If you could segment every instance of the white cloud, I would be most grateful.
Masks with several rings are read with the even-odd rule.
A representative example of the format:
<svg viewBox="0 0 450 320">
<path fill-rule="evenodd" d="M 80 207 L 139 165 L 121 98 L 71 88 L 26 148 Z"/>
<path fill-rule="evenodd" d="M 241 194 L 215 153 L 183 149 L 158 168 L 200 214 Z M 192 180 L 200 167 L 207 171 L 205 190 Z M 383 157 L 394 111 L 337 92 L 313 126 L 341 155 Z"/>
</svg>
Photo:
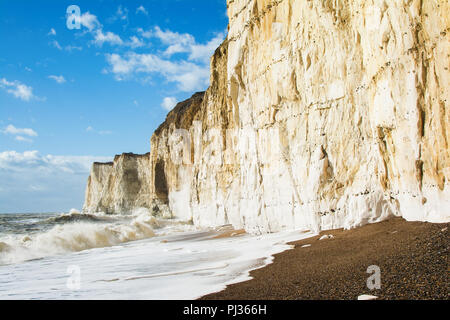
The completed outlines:
<svg viewBox="0 0 450 320">
<path fill-rule="evenodd" d="M 83 201 L 87 178 L 93 162 L 104 162 L 111 161 L 112 157 L 80 156 L 68 156 L 42 155 L 37 151 L 26 151 L 22 153 L 15 151 L 0 152 L 0 181 L 2 181 L 2 189 L 0 193 L 0 212 L 41 212 L 69 210 L 71 208 L 81 208 Z"/>
<path fill-rule="evenodd" d="M 54 40 L 52 43 L 53 46 L 59 50 L 63 50 L 63 49 L 59 43 L 58 41 Z"/>
<path fill-rule="evenodd" d="M 83 48 L 81 46 L 77 46 L 67 45 L 68 46 L 64 47 L 65 50 L 71 52 L 75 50 L 81 51 Z"/>
<path fill-rule="evenodd" d="M 49 75 L 51 76 L 47 77 L 55 81 L 60 84 L 65 83 L 66 81 L 66 80 L 62 75 L 58 76 L 54 75 Z"/>
<path fill-rule="evenodd" d="M 139 6 L 136 10 L 136 14 L 141 13 L 145 15 L 148 15 L 148 10 L 147 12 L 146 8 L 143 5 Z"/>
<path fill-rule="evenodd" d="M 129 47 L 133 49 L 146 46 L 142 38 L 151 39 L 158 39 L 163 45 L 164 49 L 157 52 L 140 54 L 132 51 L 125 53 L 110 53 L 105 55 L 109 67 L 101 69 L 103 74 L 111 73 L 117 81 L 133 79 L 146 82 L 151 81 L 151 76 L 156 75 L 162 76 L 168 82 L 176 83 L 179 90 L 187 92 L 205 89 L 209 83 L 209 60 L 214 51 L 218 47 L 225 37 L 224 33 L 217 34 L 212 39 L 205 43 L 197 43 L 193 35 L 186 33 L 180 33 L 169 30 L 163 30 L 158 26 L 146 31 L 139 27 L 137 31 L 141 38 L 135 35 L 130 36 L 129 40 L 122 39 L 119 35 L 109 31 L 105 32 L 95 16 L 87 13 L 82 16 L 90 22 L 85 22 L 94 38 L 92 42 L 101 47 L 106 43 L 116 46 Z M 128 10 L 119 5 L 114 18 L 124 20 L 128 19 Z M 184 53 L 184 57 L 180 55 L 175 61 L 172 55 Z M 140 6 L 136 12 L 143 13 L 144 7 Z"/>
<path fill-rule="evenodd" d="M 142 36 L 143 37 L 148 39 L 151 38 L 153 33 L 152 32 L 151 30 L 147 31 L 145 31 L 141 28 L 139 28 L 138 27 L 137 32 L 139 32 Z"/>
<path fill-rule="evenodd" d="M 151 30 L 145 31 L 141 28 L 137 31 L 145 38 L 157 38 L 168 47 L 164 52 L 164 55 L 169 56 L 178 53 L 188 53 L 189 55 L 188 59 L 205 62 L 207 63 L 214 52 L 223 41 L 225 37 L 225 33 L 220 33 L 205 44 L 199 44 L 192 35 L 186 33 L 182 34 L 168 30 L 163 30 L 157 26 Z"/>
<path fill-rule="evenodd" d="M 153 74 L 162 76 L 166 81 L 176 83 L 179 90 L 188 92 L 205 89 L 209 82 L 209 59 L 225 37 L 224 33 L 217 34 L 205 44 L 197 43 L 195 39 L 192 35 L 185 33 L 183 34 L 169 30 L 163 30 L 157 26 L 145 32 L 141 27 L 137 31 L 142 37 L 147 39 L 154 38 L 159 39 L 165 47 L 163 51 L 156 53 L 139 54 L 134 52 L 129 52 L 125 54 L 107 54 L 106 57 L 109 67 L 103 73 L 112 73 L 117 81 L 121 81 L 135 78 L 145 74 L 144 79 L 148 81 L 148 74 Z M 176 61 L 172 56 L 178 53 L 185 53 L 184 57 L 178 57 Z"/>
<path fill-rule="evenodd" d="M 162 103 L 161 105 L 165 110 L 170 111 L 175 107 L 177 103 L 177 99 L 174 97 L 168 97 L 164 98 Z"/>
<path fill-rule="evenodd" d="M 38 159 L 38 151 L 26 151 L 22 153 L 19 153 L 15 151 L 3 151 L 5 152 L 0 152 L 0 168 L 9 168 L 18 164 L 25 164 L 29 165 L 31 164 L 35 164 Z"/>
<path fill-rule="evenodd" d="M 136 48 L 144 46 L 144 42 L 135 36 L 131 36 L 133 37 L 130 37 L 130 41 L 126 44 L 132 48 Z"/>
<path fill-rule="evenodd" d="M 99 28 L 102 26 L 101 25 L 96 16 L 91 14 L 88 12 L 87 12 L 78 17 L 76 17 L 76 21 L 80 23 L 81 25 L 85 27 L 91 31 L 97 28 Z"/>
<path fill-rule="evenodd" d="M 186 33 L 182 34 L 168 30 L 164 31 L 159 28 L 161 27 L 156 26 L 153 31 L 152 35 L 157 38 L 159 39 L 165 44 L 169 45 L 173 44 L 177 44 L 187 45 L 195 43 L 195 38 L 191 35 Z"/>
<path fill-rule="evenodd" d="M 51 28 L 51 29 L 47 35 L 51 36 L 55 36 L 56 34 L 56 32 L 54 28 Z"/>
<path fill-rule="evenodd" d="M 9 81 L 4 78 L 0 79 L 0 88 L 4 89 L 7 92 L 15 96 L 15 97 L 25 101 L 29 101 L 33 98 L 35 97 L 32 91 L 33 91 L 32 87 L 25 85 L 18 81 Z"/>
<path fill-rule="evenodd" d="M 119 6 L 119 8 L 117 8 L 117 14 L 121 20 L 125 20 L 128 19 L 128 9 L 126 8 L 122 8 L 122 6 Z"/>
<path fill-rule="evenodd" d="M 169 56 L 171 56 L 178 53 L 184 53 L 189 51 L 189 49 L 185 46 L 184 46 L 180 43 L 170 45 L 164 52 L 164 55 Z"/>
<path fill-rule="evenodd" d="M 201 61 L 208 62 L 214 52 L 220 45 L 223 41 L 225 37 L 226 36 L 222 33 L 221 33 L 217 35 L 207 43 L 202 45 L 203 44 L 195 44 L 190 46 L 190 51 L 189 60 L 197 60 Z"/>
<path fill-rule="evenodd" d="M 31 191 L 35 191 L 38 192 L 47 190 L 44 186 L 38 185 L 30 185 L 29 188 Z"/>
<path fill-rule="evenodd" d="M 187 92 L 202 89 L 208 84 L 209 76 L 209 66 L 205 65 L 201 66 L 187 61 L 182 61 L 174 62 L 164 59 L 152 54 L 145 54 L 129 53 L 123 56 L 116 54 L 107 54 L 107 61 L 110 65 L 110 70 L 115 76 L 118 81 L 123 80 L 130 77 L 134 74 L 144 73 L 149 74 L 158 74 L 164 77 L 167 81 L 177 83 L 179 90 Z"/>
<path fill-rule="evenodd" d="M 39 135 L 32 129 L 28 128 L 16 128 L 16 127 L 12 125 L 8 125 L 3 131 L 4 134 L 19 135 L 24 135 L 32 137 L 35 137 Z"/>
<path fill-rule="evenodd" d="M 159 39 L 168 48 L 164 51 L 164 55 L 170 56 L 176 53 L 190 52 L 190 47 L 196 43 L 195 38 L 191 35 L 186 33 L 182 34 L 168 30 L 163 31 L 157 26 L 150 30 L 145 31 L 141 28 L 137 29 L 141 36 L 148 39 L 153 38 Z"/>
<path fill-rule="evenodd" d="M 20 136 L 16 136 L 15 139 L 16 141 L 25 142 L 31 143 L 34 141 L 32 140 L 31 139 Z"/>
<path fill-rule="evenodd" d="M 113 23 L 117 21 L 126 21 L 128 25 L 128 14 L 129 12 L 127 8 L 122 6 L 123 5 L 119 5 L 114 15 L 107 19 L 106 18 L 107 23 Z"/>
<path fill-rule="evenodd" d="M 74 17 L 81 25 L 87 28 L 89 32 L 93 37 L 92 43 L 100 47 L 101 47 L 106 43 L 111 45 L 120 46 L 128 46 L 132 48 L 136 48 L 144 46 L 144 42 L 135 36 L 131 36 L 129 41 L 125 41 L 117 34 L 113 32 L 109 31 L 104 31 L 103 26 L 95 15 L 86 12 L 78 18 Z M 128 9 L 121 6 L 119 6 L 114 16 L 108 20 L 111 22 L 118 20 L 128 20 Z M 82 47 L 76 46 L 65 46 L 64 50 L 69 51 L 78 50 L 82 50 Z M 53 46 L 60 50 L 64 49 L 56 40 L 52 42 Z"/>
<path fill-rule="evenodd" d="M 204 89 L 208 86 L 209 82 L 209 67 L 200 67 L 195 65 L 190 71 L 172 75 L 168 76 L 168 80 L 172 82 L 178 82 L 178 89 L 185 92 L 190 92 Z"/>
<path fill-rule="evenodd" d="M 116 14 L 120 20 L 127 20 L 128 18 L 128 9 L 126 8 L 124 8 L 120 5 L 117 10 Z"/>
<path fill-rule="evenodd" d="M 42 155 L 36 150 L 31 151 L 26 151 L 22 153 L 14 151 L 8 151 L 0 152 L 0 169 L 6 169 L 18 172 L 26 171 L 28 169 L 35 169 L 43 171 L 52 172 L 62 171 L 75 174 L 78 173 L 87 173 L 89 172 L 93 162 L 110 161 L 109 157 L 77 156 L 68 156 Z"/>
<path fill-rule="evenodd" d="M 93 39 L 93 41 L 97 46 L 101 47 L 104 43 L 108 43 L 111 45 L 124 46 L 128 46 L 132 48 L 136 48 L 144 46 L 144 42 L 137 37 L 135 36 L 131 36 L 129 41 L 123 41 L 120 36 L 112 32 L 109 32 L 103 33 L 103 30 L 99 29 L 95 31 L 94 41 Z"/>
<path fill-rule="evenodd" d="M 113 134 L 113 132 L 108 130 L 103 130 L 99 131 L 95 130 L 92 126 L 89 126 L 86 128 L 86 132 L 89 132 L 96 133 L 103 136 L 105 135 L 109 135 Z"/>
<path fill-rule="evenodd" d="M 117 75 L 127 75 L 133 72 L 135 67 L 137 63 L 132 60 L 136 59 L 131 57 L 129 60 L 124 59 L 118 54 L 108 54 L 106 55 L 108 63 L 112 66 L 112 72 Z"/>
<path fill-rule="evenodd" d="M 95 34 L 94 43 L 99 46 L 102 46 L 106 41 L 106 43 L 110 43 L 112 45 L 123 45 L 123 42 L 121 38 L 117 35 L 111 32 L 106 32 L 106 34 L 105 35 L 101 29 L 97 30 Z"/>
</svg>

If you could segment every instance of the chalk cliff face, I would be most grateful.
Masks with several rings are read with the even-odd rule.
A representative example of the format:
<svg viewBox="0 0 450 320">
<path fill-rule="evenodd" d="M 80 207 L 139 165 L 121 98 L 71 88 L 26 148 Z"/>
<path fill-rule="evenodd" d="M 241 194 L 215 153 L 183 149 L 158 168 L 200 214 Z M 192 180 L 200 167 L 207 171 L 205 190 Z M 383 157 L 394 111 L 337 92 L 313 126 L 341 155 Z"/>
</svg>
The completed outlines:
<svg viewBox="0 0 450 320">
<path fill-rule="evenodd" d="M 137 155 L 129 153 L 125 153 L 115 157 L 114 162 L 108 163 L 94 163 L 92 167 L 90 176 L 88 180 L 83 211 L 89 213 L 102 212 L 110 214 L 115 213 L 130 213 L 134 209 L 143 207 L 146 208 L 151 208 L 151 200 L 150 187 L 151 179 L 150 154 L 142 155 Z"/>
<path fill-rule="evenodd" d="M 228 13 L 230 20 L 228 37 L 211 58 L 211 87 L 204 93 L 199 93 L 175 108 L 151 139 L 151 154 L 147 163 L 142 161 L 141 189 L 135 194 L 126 194 L 121 184 L 123 173 L 118 163 L 94 167 L 88 186 L 86 208 L 107 208 L 111 212 L 124 211 L 115 209 L 157 205 L 167 205 L 173 217 L 192 221 L 201 227 L 231 223 L 238 228 L 244 227 L 251 232 L 270 232 L 290 228 L 308 227 L 314 230 L 341 227 L 352 227 L 398 214 L 410 220 L 450 221 L 450 211 L 448 126 L 449 122 L 450 8 L 448 1 L 368 1 L 340 0 L 318 1 L 290 0 L 228 0 Z M 113 195 L 105 194 L 111 191 L 123 190 Z"/>
</svg>

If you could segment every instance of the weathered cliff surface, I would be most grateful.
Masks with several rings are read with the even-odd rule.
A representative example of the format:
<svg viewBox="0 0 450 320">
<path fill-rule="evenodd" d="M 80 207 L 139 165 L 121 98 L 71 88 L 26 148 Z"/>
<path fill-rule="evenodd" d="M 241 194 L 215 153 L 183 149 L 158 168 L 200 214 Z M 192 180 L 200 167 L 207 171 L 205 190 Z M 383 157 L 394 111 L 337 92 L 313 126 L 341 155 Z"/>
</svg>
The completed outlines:
<svg viewBox="0 0 450 320">
<path fill-rule="evenodd" d="M 200 227 L 230 223 L 254 232 L 267 232 L 290 228 L 307 227 L 318 229 L 356 226 L 398 214 L 410 220 L 450 221 L 450 212 L 448 126 L 449 122 L 450 8 L 448 1 L 366 1 L 340 0 L 318 1 L 290 0 L 228 0 L 228 11 L 230 20 L 228 37 L 211 59 L 211 87 L 203 94 L 199 93 L 176 107 L 152 137 L 148 181 L 151 200 L 168 205 L 174 217 L 191 220 Z M 103 180 L 91 176 L 91 180 L 101 185 Z M 99 199 L 95 191 L 89 198 Z"/>
<path fill-rule="evenodd" d="M 151 175 L 150 154 L 141 155 L 137 155 L 130 153 L 125 153 L 115 157 L 114 162 L 108 163 L 94 163 L 92 167 L 90 176 L 88 180 L 83 211 L 89 213 L 102 212 L 110 214 L 115 213 L 129 213 L 135 209 L 143 207 L 150 208 L 152 198 L 150 192 Z"/>
</svg>

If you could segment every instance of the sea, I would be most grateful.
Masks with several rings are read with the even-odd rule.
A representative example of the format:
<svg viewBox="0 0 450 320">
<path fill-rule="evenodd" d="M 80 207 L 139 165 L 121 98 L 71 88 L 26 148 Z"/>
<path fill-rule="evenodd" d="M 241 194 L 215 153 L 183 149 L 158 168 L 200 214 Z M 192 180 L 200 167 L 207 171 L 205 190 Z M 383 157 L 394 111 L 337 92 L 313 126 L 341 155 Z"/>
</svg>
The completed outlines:
<svg viewBox="0 0 450 320">
<path fill-rule="evenodd" d="M 313 236 L 313 232 L 306 230 L 288 231 L 262 235 L 253 235 L 237 232 L 229 225 L 201 230 L 191 224 L 176 220 L 166 220 L 153 217 L 148 210 L 140 209 L 127 215 L 83 214 L 75 210 L 65 213 L 0 214 L 0 300 L 18 299 L 33 300 L 183 300 L 196 299 L 210 293 L 221 291 L 228 285 L 250 279 L 249 272 L 265 266 L 273 261 L 273 255 L 292 248 L 288 243 Z"/>
</svg>

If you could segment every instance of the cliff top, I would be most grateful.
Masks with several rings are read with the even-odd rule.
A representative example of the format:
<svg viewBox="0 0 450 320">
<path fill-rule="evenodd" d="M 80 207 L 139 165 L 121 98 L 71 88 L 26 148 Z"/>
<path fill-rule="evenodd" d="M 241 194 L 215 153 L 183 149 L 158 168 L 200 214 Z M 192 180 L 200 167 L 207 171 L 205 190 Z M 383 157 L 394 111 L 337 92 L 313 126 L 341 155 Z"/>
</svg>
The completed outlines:
<svg viewBox="0 0 450 320">
<path fill-rule="evenodd" d="M 173 122 L 177 128 L 186 128 L 185 124 L 189 125 L 192 123 L 192 119 L 200 107 L 204 97 L 205 93 L 204 91 L 195 93 L 192 97 L 188 99 L 178 103 L 168 114 L 165 121 L 158 127 L 154 133 L 154 135 L 159 135 L 163 129 L 169 127 Z"/>
<path fill-rule="evenodd" d="M 118 155 L 115 156 L 113 162 L 94 162 L 93 165 L 96 166 L 113 166 L 115 161 L 117 161 L 120 157 L 135 158 L 149 157 L 150 155 L 150 151 L 149 153 L 143 154 L 125 153 Z"/>
<path fill-rule="evenodd" d="M 94 161 L 93 166 L 111 166 L 115 163 L 111 162 L 95 162 Z"/>
<path fill-rule="evenodd" d="M 123 153 L 115 156 L 114 161 L 117 161 L 120 157 L 133 158 L 139 158 L 148 157 L 150 156 L 150 152 L 149 152 L 145 154 Z"/>
</svg>

